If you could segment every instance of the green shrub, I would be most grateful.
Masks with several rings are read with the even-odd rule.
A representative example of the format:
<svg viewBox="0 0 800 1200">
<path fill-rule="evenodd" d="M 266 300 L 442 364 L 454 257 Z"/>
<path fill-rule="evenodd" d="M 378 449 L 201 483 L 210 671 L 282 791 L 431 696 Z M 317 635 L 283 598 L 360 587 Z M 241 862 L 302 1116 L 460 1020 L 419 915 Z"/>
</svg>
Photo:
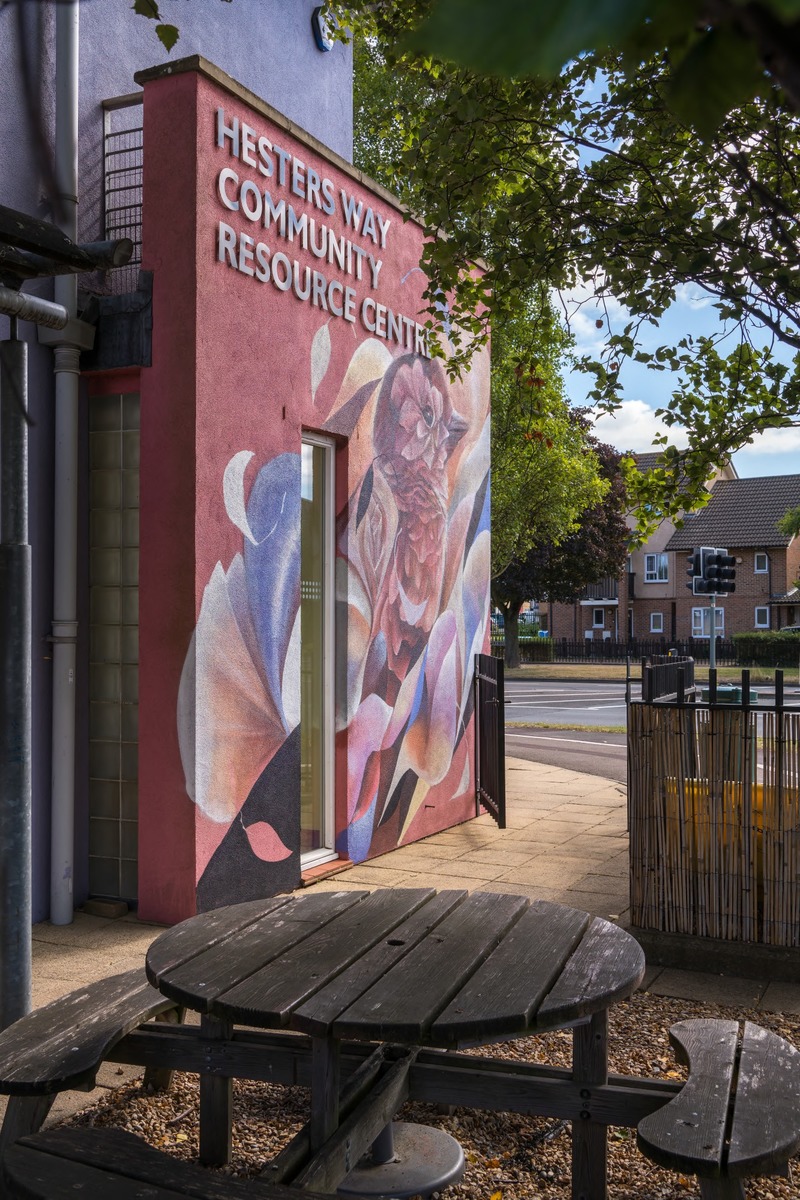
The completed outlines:
<svg viewBox="0 0 800 1200">
<path fill-rule="evenodd" d="M 745 667 L 752 666 L 775 667 L 797 667 L 800 662 L 800 635 L 796 633 L 786 633 L 779 631 L 764 631 L 759 632 L 735 633 L 733 637 L 739 665 Z"/>
</svg>

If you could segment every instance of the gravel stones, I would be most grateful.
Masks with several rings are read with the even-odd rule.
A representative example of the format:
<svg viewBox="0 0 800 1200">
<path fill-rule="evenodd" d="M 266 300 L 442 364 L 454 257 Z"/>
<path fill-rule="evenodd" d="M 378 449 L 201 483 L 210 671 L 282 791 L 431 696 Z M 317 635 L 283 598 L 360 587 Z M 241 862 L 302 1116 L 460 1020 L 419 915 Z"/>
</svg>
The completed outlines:
<svg viewBox="0 0 800 1200">
<path fill-rule="evenodd" d="M 432 1105 L 408 1104 L 399 1113 L 402 1120 L 420 1121 L 445 1129 L 462 1143 L 468 1163 L 462 1182 L 447 1189 L 447 1200 L 570 1200 L 571 1139 L 569 1123 L 549 1118 L 535 1118 L 512 1113 L 493 1113 L 459 1108 L 444 1114 Z M 614 1073 L 682 1079 L 686 1076 L 669 1047 L 668 1029 L 676 1021 L 693 1017 L 749 1018 L 800 1047 L 800 1016 L 744 1011 L 716 1005 L 695 1003 L 640 992 L 610 1010 L 609 1067 Z M 177 1073 L 170 1093 L 144 1094 L 136 1082 L 105 1093 L 100 1100 L 64 1124 L 105 1126 L 128 1129 L 163 1151 L 191 1161 L 197 1158 L 199 1093 L 196 1076 Z M 233 1161 L 224 1172 L 243 1177 L 254 1175 L 300 1128 L 308 1117 L 308 1094 L 303 1088 L 234 1081 Z M 609 1132 L 609 1200 L 686 1200 L 700 1195 L 697 1180 L 657 1168 L 638 1153 L 634 1130 L 612 1127 Z M 505 1059 L 534 1061 L 567 1067 L 571 1064 L 571 1031 L 564 1030 L 479 1049 L 473 1053 Z M 800 1161 L 792 1163 L 794 1180 L 770 1177 L 748 1181 L 748 1200 L 795 1200 L 800 1190 Z"/>
</svg>

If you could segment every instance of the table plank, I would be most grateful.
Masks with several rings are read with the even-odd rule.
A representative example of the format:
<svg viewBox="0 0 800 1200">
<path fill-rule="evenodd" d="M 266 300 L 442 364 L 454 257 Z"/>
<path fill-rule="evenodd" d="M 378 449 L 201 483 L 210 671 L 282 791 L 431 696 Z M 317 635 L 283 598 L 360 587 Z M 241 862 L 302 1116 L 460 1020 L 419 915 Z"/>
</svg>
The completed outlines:
<svg viewBox="0 0 800 1200">
<path fill-rule="evenodd" d="M 204 950 L 175 968 L 161 974 L 158 986 L 164 994 L 199 1012 L 213 1012 L 215 1000 L 242 980 L 282 955 L 289 948 L 327 924 L 349 908 L 362 902 L 371 893 L 365 892 L 317 893 L 297 898 L 293 897 L 276 912 L 269 911 L 259 919 L 255 919 L 233 934 Z"/>
<path fill-rule="evenodd" d="M 788 1158 L 800 1149 L 800 1051 L 775 1034 L 749 1022 L 745 1022 L 727 1164 L 729 1176 L 772 1172 L 783 1167 Z"/>
<path fill-rule="evenodd" d="M 431 1024 L 529 906 L 529 901 L 521 896 L 474 893 L 469 895 L 418 944 L 335 1021 L 332 1032 L 337 1037 L 358 1037 L 414 1043 L 427 1042 Z"/>
<path fill-rule="evenodd" d="M 435 893 L 428 902 L 393 930 L 392 937 L 383 940 L 341 974 L 333 979 L 295 1010 L 290 1020 L 291 1028 L 316 1036 L 324 1035 L 332 1026 L 334 1021 L 359 997 L 411 951 L 459 903 L 467 896 L 468 892 L 451 890 Z"/>
<path fill-rule="evenodd" d="M 223 942 L 231 936 L 260 918 L 279 909 L 293 899 L 289 894 L 276 897 L 251 901 L 214 910 L 187 919 L 164 932 L 152 944 L 147 953 L 146 966 L 147 977 L 154 986 L 158 986 L 161 977 L 194 957 L 199 953 Z"/>
<path fill-rule="evenodd" d="M 639 944 L 628 934 L 603 918 L 594 918 L 558 979 L 539 1007 L 535 1017 L 535 1029 L 550 1029 L 599 1010 L 598 998 L 602 998 L 604 1008 L 629 995 L 640 984 L 645 968 L 644 954 Z"/>
<path fill-rule="evenodd" d="M 524 1031 L 544 996 L 549 992 L 584 934 L 590 919 L 587 914 L 565 906 L 535 900 L 431 1026 L 431 1039 L 450 1042 L 472 1040 L 482 1043 L 502 1034 Z"/>
<path fill-rule="evenodd" d="M 256 1020 L 266 1022 L 271 1026 L 286 1026 L 291 1012 L 390 934 L 403 920 L 436 894 L 433 889 L 420 888 L 397 891 L 389 889 L 377 890 L 270 963 L 218 997 L 215 1002 L 215 1011 L 238 1023 L 249 1024 Z M 359 993 L 353 993 L 350 1000 L 356 999 Z"/>
</svg>

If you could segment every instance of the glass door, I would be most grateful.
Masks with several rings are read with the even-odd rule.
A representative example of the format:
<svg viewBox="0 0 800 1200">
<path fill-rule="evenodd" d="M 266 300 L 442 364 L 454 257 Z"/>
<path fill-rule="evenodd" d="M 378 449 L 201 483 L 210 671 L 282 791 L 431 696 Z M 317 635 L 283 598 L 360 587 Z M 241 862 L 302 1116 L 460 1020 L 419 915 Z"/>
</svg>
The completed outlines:
<svg viewBox="0 0 800 1200">
<path fill-rule="evenodd" d="M 333 806 L 333 682 L 334 446 L 330 441 L 309 434 L 304 437 L 302 446 L 301 567 L 301 860 L 303 869 L 335 858 Z"/>
</svg>

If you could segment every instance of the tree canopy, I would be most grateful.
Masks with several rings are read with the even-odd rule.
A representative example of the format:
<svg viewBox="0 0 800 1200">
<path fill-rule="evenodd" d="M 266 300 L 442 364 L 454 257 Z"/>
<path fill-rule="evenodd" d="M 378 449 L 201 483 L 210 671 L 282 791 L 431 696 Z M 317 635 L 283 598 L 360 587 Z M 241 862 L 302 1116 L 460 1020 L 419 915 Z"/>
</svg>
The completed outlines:
<svg viewBox="0 0 800 1200">
<path fill-rule="evenodd" d="M 626 497 L 624 480 L 620 470 L 621 455 L 612 447 L 599 441 L 590 434 L 586 414 L 573 411 L 572 420 L 587 439 L 605 485 L 602 499 L 583 509 L 571 534 L 554 542 L 542 537 L 525 555 L 511 562 L 492 582 L 492 600 L 503 612 L 505 623 L 506 664 L 510 666 L 518 665 L 518 616 L 521 604 L 527 600 L 542 600 L 570 602 L 578 598 L 587 585 L 599 582 L 607 577 L 617 578 L 623 569 L 627 553 L 630 532 L 625 519 Z"/>
<path fill-rule="evenodd" d="M 584 508 L 598 503 L 608 485 L 599 472 L 597 460 L 588 443 L 584 424 L 571 418 L 564 394 L 562 372 L 572 344 L 553 306 L 547 285 L 540 284 L 515 291 L 513 302 L 497 315 L 492 332 L 492 572 L 495 576 L 514 559 L 523 557 L 533 544 L 558 541 L 570 533 Z M 407 113 L 435 107 L 439 88 L 435 73 L 410 69 L 393 70 L 387 66 L 384 46 L 376 39 L 359 39 L 355 46 L 354 95 L 354 163 L 388 188 L 395 186 L 405 143 Z M 414 200 L 414 178 L 403 180 L 403 195 L 407 202 Z"/>
<path fill-rule="evenodd" d="M 604 352 L 580 364 L 589 374 L 588 401 L 613 412 L 624 394 L 627 360 L 633 359 L 668 377 L 673 397 L 660 415 L 666 424 L 688 429 L 688 451 L 667 449 L 659 472 L 644 475 L 627 465 L 629 495 L 640 511 L 639 538 L 645 538 L 660 518 L 703 503 L 710 471 L 764 428 L 796 424 L 800 407 L 800 246 L 797 164 L 800 150 L 800 124 L 786 93 L 762 73 L 751 100 L 726 110 L 704 141 L 672 104 L 677 67 L 665 53 L 655 53 L 634 72 L 624 53 L 588 53 L 568 63 L 558 78 L 496 76 L 408 52 L 409 36 L 435 2 L 413 0 L 402 6 L 386 2 L 370 5 L 370 19 L 388 50 L 395 85 L 411 72 L 426 78 L 428 101 L 414 110 L 388 101 L 386 122 L 403 124 L 402 147 L 390 185 L 423 214 L 431 237 L 426 256 L 432 314 L 435 295 L 455 290 L 454 311 L 464 331 L 461 360 L 469 359 L 472 337 L 488 336 L 489 324 L 514 308 L 520 291 L 539 284 L 553 288 L 569 312 L 579 294 L 593 305 L 606 305 Z M 668 307 L 689 286 L 706 295 L 725 324 L 717 337 L 685 337 L 678 345 L 659 345 L 658 326 Z M 481 256 L 489 268 L 479 280 L 469 269 Z M 686 6 L 675 5 L 676 20 L 686 17 Z"/>
</svg>

